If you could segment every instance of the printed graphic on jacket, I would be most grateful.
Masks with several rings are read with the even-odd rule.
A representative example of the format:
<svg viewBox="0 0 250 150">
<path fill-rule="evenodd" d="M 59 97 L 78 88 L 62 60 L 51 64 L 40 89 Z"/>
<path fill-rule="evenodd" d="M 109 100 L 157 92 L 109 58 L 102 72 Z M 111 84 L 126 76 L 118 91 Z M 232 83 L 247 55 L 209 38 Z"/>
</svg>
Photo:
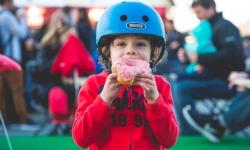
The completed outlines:
<svg viewBox="0 0 250 150">
<path fill-rule="evenodd" d="M 133 90 L 127 89 L 126 89 L 122 92 L 122 96 L 120 98 L 119 96 L 114 100 L 113 105 L 115 108 L 115 112 L 112 116 L 112 126 L 127 126 L 128 124 L 128 117 L 131 116 L 132 116 L 133 120 L 134 121 L 132 121 L 135 127 L 141 127 L 145 125 L 145 119 L 144 112 L 145 114 L 144 98 L 143 94 Z M 101 92 L 104 86 L 103 84 L 99 89 L 99 93 Z"/>
</svg>

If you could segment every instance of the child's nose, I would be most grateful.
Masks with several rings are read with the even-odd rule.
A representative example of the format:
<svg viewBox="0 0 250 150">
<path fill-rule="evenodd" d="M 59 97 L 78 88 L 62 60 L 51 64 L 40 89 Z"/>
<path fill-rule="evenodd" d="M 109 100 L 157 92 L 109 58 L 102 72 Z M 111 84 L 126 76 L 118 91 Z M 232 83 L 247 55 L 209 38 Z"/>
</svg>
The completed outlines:
<svg viewBox="0 0 250 150">
<path fill-rule="evenodd" d="M 134 50 L 128 50 L 127 53 L 127 55 L 135 55 L 136 54 Z"/>
</svg>

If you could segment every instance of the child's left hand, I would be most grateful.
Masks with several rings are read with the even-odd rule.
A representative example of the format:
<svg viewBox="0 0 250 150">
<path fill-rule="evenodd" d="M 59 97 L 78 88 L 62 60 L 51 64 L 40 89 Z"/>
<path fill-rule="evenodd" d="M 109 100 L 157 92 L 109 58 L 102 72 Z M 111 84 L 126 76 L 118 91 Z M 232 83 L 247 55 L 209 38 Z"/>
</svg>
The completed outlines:
<svg viewBox="0 0 250 150">
<path fill-rule="evenodd" d="M 188 58 L 190 62 L 196 63 L 198 59 L 198 55 L 197 54 L 193 52 L 188 52 L 190 53 L 187 53 Z"/>
<path fill-rule="evenodd" d="M 134 85 L 137 85 L 142 87 L 144 91 L 144 96 L 147 100 L 147 102 L 151 104 L 155 103 L 156 99 L 158 98 L 159 94 L 156 84 L 154 76 L 151 74 L 144 74 L 142 75 L 135 81 Z"/>
<path fill-rule="evenodd" d="M 200 65 L 197 65 L 196 69 L 195 69 L 200 75 L 203 71 L 204 73 L 204 67 Z"/>
</svg>

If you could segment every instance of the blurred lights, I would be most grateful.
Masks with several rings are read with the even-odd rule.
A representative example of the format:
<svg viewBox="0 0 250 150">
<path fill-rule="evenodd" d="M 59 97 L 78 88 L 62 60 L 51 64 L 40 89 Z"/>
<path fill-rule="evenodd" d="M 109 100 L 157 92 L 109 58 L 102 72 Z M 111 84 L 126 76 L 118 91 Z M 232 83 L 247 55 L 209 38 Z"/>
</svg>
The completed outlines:
<svg viewBox="0 0 250 150">
<path fill-rule="evenodd" d="M 28 8 L 27 12 L 26 16 L 27 14 L 27 22 L 29 27 L 33 29 L 37 29 L 41 28 L 44 23 L 44 15 L 43 17 L 45 10 L 45 9 L 34 6 L 32 6 Z"/>
<path fill-rule="evenodd" d="M 101 17 L 105 10 L 106 9 L 100 8 L 93 8 L 89 10 L 89 14 L 88 15 L 90 20 L 93 21 L 97 22 Z"/>
</svg>

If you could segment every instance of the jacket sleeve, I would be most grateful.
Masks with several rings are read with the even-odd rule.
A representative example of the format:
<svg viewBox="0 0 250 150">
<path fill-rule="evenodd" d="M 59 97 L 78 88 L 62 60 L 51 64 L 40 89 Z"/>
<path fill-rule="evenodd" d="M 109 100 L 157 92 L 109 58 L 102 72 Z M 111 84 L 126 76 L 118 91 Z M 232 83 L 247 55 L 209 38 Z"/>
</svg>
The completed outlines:
<svg viewBox="0 0 250 150">
<path fill-rule="evenodd" d="M 178 137 L 179 132 L 179 128 L 176 119 L 175 115 L 173 111 L 173 102 L 170 85 L 166 80 L 162 78 L 161 83 L 157 84 L 159 92 L 160 95 L 154 104 L 149 104 L 145 102 L 146 112 L 146 117 L 153 132 L 156 138 L 160 144 L 167 148 L 169 148 L 173 146 L 176 142 Z"/>
<path fill-rule="evenodd" d="M 17 16 L 19 16 L 19 20 L 15 18 L 15 16 L 10 13 L 12 12 L 8 12 L 8 16 L 6 12 L 5 18 L 6 18 L 4 22 L 1 23 L 5 23 L 5 25 L 11 33 L 12 34 L 16 34 L 14 35 L 22 39 L 26 37 L 28 34 L 28 29 L 27 24 L 25 20 L 24 14 L 18 13 L 21 14 Z"/>
<path fill-rule="evenodd" d="M 80 90 L 78 97 L 78 104 L 72 129 L 72 134 L 73 138 L 77 145 L 81 147 L 87 147 L 91 145 L 92 143 L 96 142 L 99 137 L 104 136 L 107 131 L 107 127 L 111 125 L 111 116 L 113 112 L 113 109 L 106 104 L 97 93 L 98 93 L 97 87 L 93 81 L 93 79 L 88 79 L 85 84 Z"/>
<path fill-rule="evenodd" d="M 220 25 L 214 34 L 214 43 L 217 49 L 217 53 L 208 53 L 200 54 L 198 58 L 198 63 L 208 68 L 222 68 L 226 66 L 234 65 L 234 61 L 240 61 L 240 59 L 242 59 L 243 54 L 243 50 L 241 38 L 238 29 L 228 22 L 225 22 L 221 25 Z"/>
</svg>

